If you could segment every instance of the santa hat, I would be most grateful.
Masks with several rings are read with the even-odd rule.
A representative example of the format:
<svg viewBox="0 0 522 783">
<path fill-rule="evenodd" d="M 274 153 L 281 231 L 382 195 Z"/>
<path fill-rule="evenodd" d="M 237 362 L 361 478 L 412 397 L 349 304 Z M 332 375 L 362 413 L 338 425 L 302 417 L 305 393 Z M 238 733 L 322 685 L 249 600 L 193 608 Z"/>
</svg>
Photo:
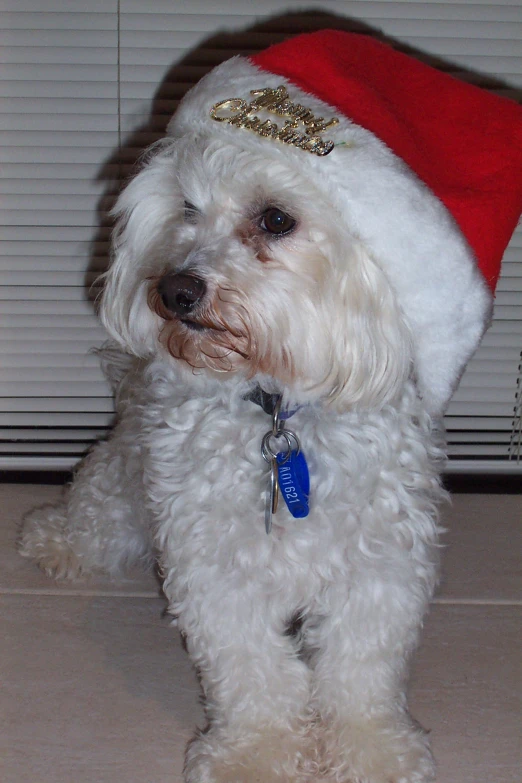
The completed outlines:
<svg viewBox="0 0 522 783">
<path fill-rule="evenodd" d="M 214 69 L 185 96 L 167 131 L 172 135 L 207 133 L 273 158 L 284 156 L 288 164 L 309 175 L 336 204 L 354 235 L 360 238 L 393 287 L 413 336 L 417 385 L 430 413 L 441 415 L 488 324 L 502 256 L 522 211 L 522 106 L 446 75 L 368 36 L 328 30 L 292 38 L 250 58 L 235 57 Z"/>
</svg>

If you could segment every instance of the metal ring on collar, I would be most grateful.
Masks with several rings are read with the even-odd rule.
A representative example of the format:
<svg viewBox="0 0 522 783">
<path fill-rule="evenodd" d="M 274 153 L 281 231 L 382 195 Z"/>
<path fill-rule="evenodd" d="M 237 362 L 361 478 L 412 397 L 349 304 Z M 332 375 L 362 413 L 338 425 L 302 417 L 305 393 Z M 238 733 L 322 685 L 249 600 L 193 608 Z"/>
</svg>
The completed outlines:
<svg viewBox="0 0 522 783">
<path fill-rule="evenodd" d="M 281 452 L 281 448 L 276 451 L 271 447 L 270 440 L 282 438 L 286 441 L 287 449 L 284 460 L 280 464 L 287 462 L 291 454 L 294 449 L 298 454 L 300 451 L 300 444 L 296 434 L 289 430 L 282 430 L 275 436 L 271 431 L 266 433 L 262 440 L 261 449 L 262 455 L 266 462 L 271 463 Z"/>
<path fill-rule="evenodd" d="M 272 435 L 277 438 L 281 433 L 284 428 L 285 424 L 284 420 L 280 419 L 281 405 L 282 398 L 280 394 L 274 407 L 272 426 Z"/>
</svg>

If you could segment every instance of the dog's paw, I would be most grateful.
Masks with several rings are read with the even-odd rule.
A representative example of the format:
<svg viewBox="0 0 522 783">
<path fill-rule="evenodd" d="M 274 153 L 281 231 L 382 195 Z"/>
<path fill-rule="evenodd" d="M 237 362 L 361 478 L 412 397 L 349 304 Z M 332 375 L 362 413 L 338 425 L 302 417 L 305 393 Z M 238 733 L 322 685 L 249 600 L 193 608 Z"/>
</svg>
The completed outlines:
<svg viewBox="0 0 522 783">
<path fill-rule="evenodd" d="M 399 720 L 373 719 L 345 724 L 336 730 L 334 726 L 328 727 L 323 738 L 324 748 L 324 779 L 341 783 L 429 783 L 435 779 L 435 766 L 425 733 L 402 718 Z"/>
<path fill-rule="evenodd" d="M 72 549 L 66 537 L 66 530 L 67 520 L 65 503 L 54 506 L 46 506 L 31 512 L 25 517 L 18 543 L 19 554 L 36 562 L 43 571 L 50 577 L 56 579 L 75 579 L 81 573 L 81 565 L 79 559 Z"/>
<path fill-rule="evenodd" d="M 302 738 L 283 732 L 267 732 L 245 736 L 229 736 L 221 734 L 219 739 L 211 732 L 197 737 L 188 747 L 185 771 L 185 783 L 301 783 L 312 780 L 303 769 Z"/>
</svg>

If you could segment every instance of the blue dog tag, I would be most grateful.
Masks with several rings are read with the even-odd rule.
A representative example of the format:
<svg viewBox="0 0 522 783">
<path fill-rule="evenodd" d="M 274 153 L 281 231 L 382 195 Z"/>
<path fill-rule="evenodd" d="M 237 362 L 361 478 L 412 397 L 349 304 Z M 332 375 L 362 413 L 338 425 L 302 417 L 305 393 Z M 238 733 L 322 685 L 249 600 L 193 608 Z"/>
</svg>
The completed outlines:
<svg viewBox="0 0 522 783">
<path fill-rule="evenodd" d="M 281 452 L 277 456 L 279 487 L 288 508 L 294 518 L 305 518 L 309 512 L 309 501 L 310 483 L 308 467 L 304 455 L 301 451 L 292 450 L 288 458 L 288 452 Z"/>
</svg>

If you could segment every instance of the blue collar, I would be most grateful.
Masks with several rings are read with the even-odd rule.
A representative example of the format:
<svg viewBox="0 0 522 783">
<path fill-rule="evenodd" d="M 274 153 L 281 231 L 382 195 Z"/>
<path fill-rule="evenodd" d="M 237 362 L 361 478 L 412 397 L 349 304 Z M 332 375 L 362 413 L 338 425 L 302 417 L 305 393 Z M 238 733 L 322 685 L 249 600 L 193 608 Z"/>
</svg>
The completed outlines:
<svg viewBox="0 0 522 783">
<path fill-rule="evenodd" d="M 275 393 L 271 394 L 262 389 L 261 385 L 257 384 L 249 393 L 245 395 L 243 399 L 253 402 L 261 407 L 265 413 L 272 417 L 274 414 L 276 406 L 283 395 Z M 299 406 L 291 410 L 281 410 L 279 416 L 281 420 L 287 420 L 293 416 L 302 406 Z"/>
</svg>

